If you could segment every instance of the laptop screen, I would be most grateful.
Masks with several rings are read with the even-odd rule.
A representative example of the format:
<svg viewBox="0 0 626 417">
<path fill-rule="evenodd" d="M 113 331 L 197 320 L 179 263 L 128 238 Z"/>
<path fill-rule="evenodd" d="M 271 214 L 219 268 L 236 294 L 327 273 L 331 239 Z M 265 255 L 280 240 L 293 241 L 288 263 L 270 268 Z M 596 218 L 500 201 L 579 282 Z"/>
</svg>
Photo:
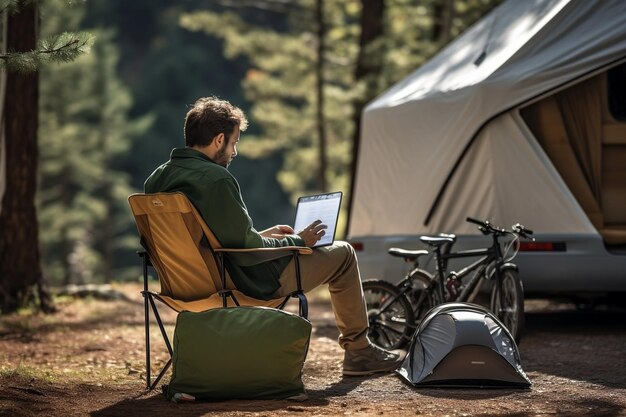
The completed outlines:
<svg viewBox="0 0 626 417">
<path fill-rule="evenodd" d="M 328 193 L 301 197 L 298 200 L 294 225 L 294 230 L 298 233 L 315 221 L 320 220 L 329 227 L 325 231 L 325 235 L 313 246 L 316 247 L 331 245 L 334 241 L 337 223 L 342 196 L 341 192 Z"/>
</svg>

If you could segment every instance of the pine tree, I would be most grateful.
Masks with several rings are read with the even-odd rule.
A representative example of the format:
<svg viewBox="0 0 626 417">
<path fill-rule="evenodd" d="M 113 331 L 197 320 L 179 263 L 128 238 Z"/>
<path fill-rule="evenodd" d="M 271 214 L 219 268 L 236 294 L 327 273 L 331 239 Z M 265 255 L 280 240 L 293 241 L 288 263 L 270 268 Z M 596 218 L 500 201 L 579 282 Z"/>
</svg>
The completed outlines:
<svg viewBox="0 0 626 417">
<path fill-rule="evenodd" d="M 225 54 L 232 59 L 243 56 L 249 61 L 249 69 L 243 82 L 246 97 L 252 104 L 251 114 L 253 123 L 261 127 L 257 135 L 247 134 L 240 146 L 241 153 L 252 158 L 261 158 L 277 153 L 283 155 L 284 161 L 278 180 L 294 201 L 299 194 L 327 189 L 348 190 L 353 157 L 358 151 L 358 143 L 352 136 L 357 133 L 359 119 L 358 114 L 367 102 L 418 67 L 496 4 L 500 0 L 398 0 L 384 2 L 380 0 L 303 0 L 291 2 L 286 6 L 283 2 L 266 0 L 252 0 L 242 3 L 220 2 L 237 11 L 212 12 L 200 11 L 184 15 L 181 21 L 183 27 L 223 39 L 225 43 Z M 284 15 L 287 25 L 255 24 L 238 13 L 247 6 Z M 323 103 L 320 113 L 320 98 Z"/>
<path fill-rule="evenodd" d="M 2 24 L 6 23 L 6 31 L 2 26 L 2 34 L 6 33 L 6 51 L 0 52 L 0 70 L 6 73 L 6 86 L 0 89 L 4 93 L 1 119 L 5 124 L 0 131 L 0 152 L 4 165 L 0 171 L 0 190 L 1 194 L 0 217 L 0 310 L 4 313 L 12 312 L 33 302 L 44 311 L 51 311 L 53 308 L 41 269 L 38 236 L 38 226 L 34 202 L 38 157 L 37 132 L 38 76 L 35 70 L 45 63 L 57 61 L 68 61 L 85 52 L 91 39 L 87 34 L 77 35 L 65 34 L 37 43 L 38 8 L 35 2 L 24 0 L 0 1 L 0 15 Z M 5 21 L 3 14 L 8 14 Z"/>
<path fill-rule="evenodd" d="M 291 195 L 293 202 L 299 194 L 322 190 L 327 182 L 327 189 L 346 189 L 346 169 L 349 159 L 351 124 L 346 122 L 350 116 L 350 103 L 353 92 L 350 88 L 351 76 L 351 64 L 355 50 L 352 41 L 355 37 L 356 1 L 323 1 L 322 14 L 316 17 L 320 0 L 302 0 L 290 4 L 286 11 L 281 9 L 275 13 L 284 13 L 287 29 L 276 29 L 270 26 L 254 25 L 232 12 L 219 13 L 203 11 L 183 16 L 181 23 L 184 27 L 222 38 L 225 42 L 225 54 L 233 59 L 242 55 L 250 61 L 250 67 L 243 82 L 247 100 L 252 103 L 251 114 L 254 124 L 260 127 L 259 135 L 247 134 L 240 146 L 241 154 L 253 158 L 262 158 L 275 153 L 283 154 L 284 164 L 277 177 L 283 189 Z M 326 146 L 326 158 L 320 158 L 320 143 Z M 324 38 L 320 39 L 319 24 L 324 24 Z M 318 107 L 320 98 L 324 99 L 323 108 Z M 320 51 L 320 40 L 324 41 L 325 47 Z M 321 135 L 326 139 L 320 142 Z"/>
<path fill-rule="evenodd" d="M 70 62 L 89 51 L 94 39 L 92 35 L 88 33 L 76 32 L 63 32 L 59 33 L 55 33 L 38 41 L 36 46 L 26 51 L 14 51 L 10 49 L 3 53 L 0 53 L 0 69 L 4 69 L 12 72 L 20 72 L 27 73 L 36 71 L 48 64 Z M 0 0 L 0 13 L 6 13 L 11 15 L 19 12 L 22 7 L 26 7 L 35 2 L 32 0 L 28 1 L 24 0 Z"/>
<path fill-rule="evenodd" d="M 41 183 L 39 195 L 40 218 L 45 270 L 53 282 L 66 284 L 108 280 L 122 277 L 114 270 L 117 250 L 136 246 L 136 239 L 131 216 L 127 208 L 126 198 L 132 191 L 127 174 L 117 169 L 117 159 L 129 149 L 134 137 L 149 126 L 149 117 L 131 122 L 126 117 L 132 103 L 130 94 L 117 77 L 118 52 L 113 42 L 113 32 L 104 30 L 92 30 L 97 37 L 91 53 L 61 67 L 50 67 L 42 70 L 41 77 L 40 133 L 41 155 Z M 46 3 L 43 32 L 54 32 L 60 24 L 77 28 L 84 14 L 84 7 L 65 8 L 61 0 Z"/>
</svg>

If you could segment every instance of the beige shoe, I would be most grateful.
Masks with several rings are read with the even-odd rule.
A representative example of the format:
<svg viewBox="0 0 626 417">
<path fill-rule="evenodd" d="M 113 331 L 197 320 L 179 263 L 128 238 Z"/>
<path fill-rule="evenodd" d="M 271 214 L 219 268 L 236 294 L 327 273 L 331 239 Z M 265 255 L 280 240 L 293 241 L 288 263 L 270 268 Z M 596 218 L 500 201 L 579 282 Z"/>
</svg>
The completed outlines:
<svg viewBox="0 0 626 417">
<path fill-rule="evenodd" d="M 355 376 L 366 375 L 382 372 L 392 372 L 400 365 L 405 355 L 403 351 L 387 351 L 372 344 L 371 343 L 368 347 L 356 350 L 345 350 L 343 366 L 343 375 Z"/>
</svg>

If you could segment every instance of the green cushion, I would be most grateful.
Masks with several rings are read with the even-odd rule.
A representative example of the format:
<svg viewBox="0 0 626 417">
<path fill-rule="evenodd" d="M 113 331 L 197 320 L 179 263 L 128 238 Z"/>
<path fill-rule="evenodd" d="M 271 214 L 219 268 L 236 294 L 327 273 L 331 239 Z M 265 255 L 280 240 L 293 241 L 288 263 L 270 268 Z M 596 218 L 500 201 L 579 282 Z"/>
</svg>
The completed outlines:
<svg viewBox="0 0 626 417">
<path fill-rule="evenodd" d="M 302 370 L 310 342 L 311 322 L 296 315 L 277 309 L 258 307 L 236 307 L 213 309 L 198 313 L 183 311 L 178 316 L 174 335 L 173 374 L 167 390 L 167 397 L 171 399 L 177 393 L 189 394 L 200 400 L 252 399 L 285 398 L 304 393 Z"/>
</svg>

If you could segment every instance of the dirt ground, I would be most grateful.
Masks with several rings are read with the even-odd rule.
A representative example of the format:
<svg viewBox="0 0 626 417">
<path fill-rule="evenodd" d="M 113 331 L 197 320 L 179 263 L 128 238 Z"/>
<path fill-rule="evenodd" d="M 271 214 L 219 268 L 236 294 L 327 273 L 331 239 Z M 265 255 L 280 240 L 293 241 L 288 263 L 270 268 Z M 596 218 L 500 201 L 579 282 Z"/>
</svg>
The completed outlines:
<svg viewBox="0 0 626 417">
<path fill-rule="evenodd" d="M 116 288 L 128 294 L 131 300 L 104 301 L 93 299 L 60 298 L 57 303 L 60 311 L 52 315 L 34 315 L 27 312 L 0 318 L 0 416 L 132 416 L 155 415 L 178 416 L 326 416 L 343 415 L 366 416 L 514 416 L 518 417 L 552 415 L 577 416 L 626 416 L 626 311 L 579 311 L 567 305 L 530 300 L 527 304 L 527 331 L 519 347 L 523 367 L 533 384 L 529 390 L 489 389 L 418 389 L 410 387 L 393 374 L 376 377 L 341 377 L 342 352 L 336 342 L 337 333 L 329 303 L 323 296 L 312 297 L 310 318 L 314 326 L 314 332 L 304 371 L 304 381 L 309 400 L 301 402 L 279 401 L 231 401 L 215 403 L 168 403 L 158 390 L 147 392 L 141 379 L 144 375 L 143 306 L 137 286 L 127 285 Z M 158 344 L 160 336 L 155 331 L 152 336 L 154 358 L 161 364 L 167 359 L 166 350 Z M 168 332 L 173 332 L 174 314 L 165 314 Z"/>
</svg>

